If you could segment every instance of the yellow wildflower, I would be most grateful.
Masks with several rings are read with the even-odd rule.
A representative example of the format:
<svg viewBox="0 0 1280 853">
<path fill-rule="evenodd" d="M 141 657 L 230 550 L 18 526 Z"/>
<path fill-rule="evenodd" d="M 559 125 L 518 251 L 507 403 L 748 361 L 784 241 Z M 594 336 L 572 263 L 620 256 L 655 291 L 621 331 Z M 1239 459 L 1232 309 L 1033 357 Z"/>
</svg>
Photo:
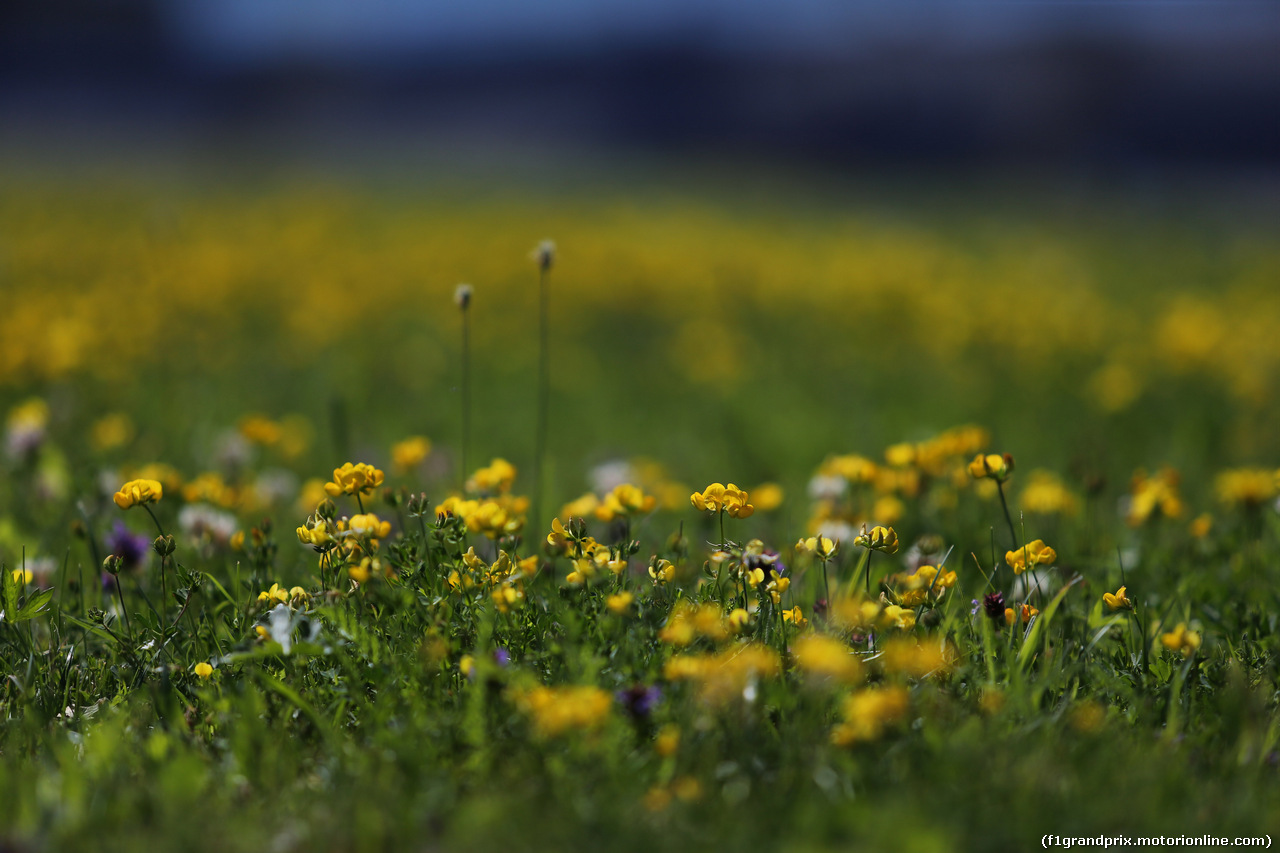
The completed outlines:
<svg viewBox="0 0 1280 853">
<path fill-rule="evenodd" d="M 660 729 L 654 743 L 655 752 L 662 757 L 669 757 L 677 753 L 681 737 L 680 728 L 674 724 L 667 724 Z"/>
<path fill-rule="evenodd" d="M 594 514 L 599 520 L 608 522 L 620 517 L 634 516 L 652 511 L 656 504 L 656 498 L 646 494 L 638 487 L 624 482 L 614 488 L 595 509 Z"/>
<path fill-rule="evenodd" d="M 113 499 L 118 507 L 126 510 L 134 506 L 155 503 L 163 497 L 163 487 L 159 481 L 148 479 L 141 479 L 128 481 L 114 494 Z"/>
<path fill-rule="evenodd" d="M 1005 557 L 1006 563 L 1014 570 L 1015 574 L 1019 574 L 1037 565 L 1052 565 L 1057 559 L 1056 551 L 1051 547 L 1047 546 L 1042 540 L 1036 539 L 1014 551 L 1007 551 Z"/>
<path fill-rule="evenodd" d="M 1184 506 L 1179 491 L 1180 475 L 1176 470 L 1166 467 L 1154 476 L 1148 476 L 1145 471 L 1140 470 L 1136 472 L 1132 480 L 1126 520 L 1130 526 L 1136 527 L 1141 525 L 1157 513 L 1167 518 L 1178 518 L 1184 513 Z"/>
<path fill-rule="evenodd" d="M 979 454 L 968 464 L 968 474 L 975 479 L 990 478 L 998 483 L 1006 480 L 1012 474 L 1014 466 L 1013 458 L 1009 453 L 1003 454 Z"/>
<path fill-rule="evenodd" d="M 1215 490 L 1220 501 L 1229 506 L 1253 508 L 1275 498 L 1277 493 L 1276 474 L 1271 470 L 1242 468 L 1222 471 L 1215 479 Z"/>
<path fill-rule="evenodd" d="M 516 706 L 530 718 L 538 734 L 544 737 L 554 737 L 564 733 L 595 729 L 601 726 L 609 716 L 614 701 L 610 693 L 593 686 L 570 686 L 552 687 L 540 686 L 530 690 L 518 691 L 514 696 Z"/>
<path fill-rule="evenodd" d="M 854 540 L 854 545 L 871 550 L 878 550 L 888 554 L 896 554 L 899 548 L 898 536 L 893 529 L 880 526 L 873 527 L 869 532 L 863 524 L 862 532 Z"/>
<path fill-rule="evenodd" d="M 1189 629 L 1185 623 L 1179 623 L 1172 632 L 1166 633 L 1161 636 L 1161 643 L 1166 650 L 1179 651 L 1183 656 L 1188 658 L 1198 650 L 1202 643 L 1202 638 L 1199 632 Z"/>
<path fill-rule="evenodd" d="M 347 463 L 333 471 L 333 480 L 324 486 L 326 493 L 333 498 L 342 495 L 370 494 L 384 482 L 384 472 L 367 463 Z"/>
<path fill-rule="evenodd" d="M 1030 473 L 1027 484 L 1020 495 L 1020 503 L 1024 511 L 1035 514 L 1048 515 L 1074 515 L 1078 512 L 1079 504 L 1077 497 L 1068 490 L 1057 475 L 1044 470 L 1037 469 Z"/>
<path fill-rule="evenodd" d="M 248 415 L 240 420 L 238 427 L 240 434 L 248 441 L 255 444 L 270 446 L 277 444 L 281 440 L 282 430 L 278 423 L 261 415 Z"/>
<path fill-rule="evenodd" d="M 784 622 L 792 624 L 799 628 L 804 628 L 809 624 L 807 619 L 798 605 L 782 612 Z"/>
<path fill-rule="evenodd" d="M 1111 611 L 1126 610 L 1133 610 L 1135 607 L 1134 603 L 1126 596 L 1126 586 L 1121 586 L 1116 593 L 1104 593 L 1103 600 L 1106 605 Z"/>
<path fill-rule="evenodd" d="M 1040 612 L 1037 608 L 1025 603 L 1020 606 L 1020 609 L 1016 611 L 1012 608 L 1006 608 L 1004 613 L 1006 625 L 1011 626 L 1017 621 L 1025 625 L 1029 623 L 1031 618 Z"/>
<path fill-rule="evenodd" d="M 380 520 L 374 513 L 366 513 L 352 516 L 347 523 L 347 527 L 351 534 L 361 538 L 383 539 L 390 535 L 391 527 L 389 522 Z"/>
<path fill-rule="evenodd" d="M 921 644 L 910 638 L 899 638 L 886 641 L 883 646 L 880 661 L 886 671 L 916 678 L 922 678 L 933 673 L 945 671 L 950 665 L 951 657 L 946 650 L 936 639 Z"/>
<path fill-rule="evenodd" d="M 133 422 L 127 414 L 121 413 L 114 413 L 103 416 L 93 423 L 91 430 L 91 443 L 96 451 L 106 451 L 125 445 L 133 436 L 135 431 Z"/>
<path fill-rule="evenodd" d="M 818 634 L 809 634 L 797 639 L 792 646 L 792 653 L 799 668 L 809 674 L 818 677 L 845 683 L 853 683 L 859 681 L 863 676 L 861 663 L 848 646 L 832 637 Z"/>
<path fill-rule="evenodd" d="M 830 561 L 838 552 L 840 542 L 825 536 L 816 536 L 799 540 L 795 546 L 798 553 L 813 555 L 823 562 Z"/>
<path fill-rule="evenodd" d="M 410 437 L 394 444 L 391 449 L 391 453 L 393 464 L 397 471 L 406 472 L 415 468 L 423 462 L 430 453 L 432 445 L 429 439 L 420 435 Z"/>
<path fill-rule="evenodd" d="M 909 695 L 906 689 L 900 686 L 870 687 L 854 693 L 845 699 L 842 709 L 844 721 L 832 730 L 831 739 L 836 746 L 847 746 L 858 742 L 878 739 L 886 728 L 897 723 L 905 717 L 909 707 Z"/>
<path fill-rule="evenodd" d="M 625 614 L 629 609 L 634 601 L 634 595 L 628 591 L 624 591 L 619 593 L 608 596 L 606 600 L 606 606 L 612 612 L 619 615 Z"/>
<path fill-rule="evenodd" d="M 517 469 L 506 460 L 501 458 L 494 458 L 488 466 L 479 469 L 467 480 L 466 487 L 467 492 L 496 493 L 504 493 L 510 490 L 517 475 Z"/>
<path fill-rule="evenodd" d="M 762 512 L 770 512 L 780 507 L 784 499 L 784 491 L 777 483 L 769 482 L 760 485 L 751 490 L 752 502 L 756 510 Z"/>
<path fill-rule="evenodd" d="M 1202 539 L 1208 536 L 1212 528 L 1213 522 L 1213 516 L 1208 513 L 1203 513 L 1192 521 L 1189 526 L 1189 531 L 1192 537 L 1198 539 Z"/>
<path fill-rule="evenodd" d="M 694 492 L 690 497 L 692 505 L 698 510 L 713 513 L 724 511 L 734 518 L 746 518 L 753 514 L 755 509 L 749 502 L 749 494 L 732 483 L 726 486 L 719 483 L 713 483 L 700 492 Z"/>
<path fill-rule="evenodd" d="M 213 673 L 213 668 L 208 662 L 200 662 L 195 665 L 193 670 L 195 675 L 202 679 L 209 679 Z"/>
</svg>

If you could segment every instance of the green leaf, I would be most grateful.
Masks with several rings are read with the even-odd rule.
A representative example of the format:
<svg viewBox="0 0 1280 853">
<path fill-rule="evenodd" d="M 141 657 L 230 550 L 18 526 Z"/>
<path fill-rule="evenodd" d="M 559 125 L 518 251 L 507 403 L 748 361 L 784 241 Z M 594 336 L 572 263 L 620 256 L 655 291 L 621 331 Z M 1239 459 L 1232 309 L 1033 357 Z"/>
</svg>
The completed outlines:
<svg viewBox="0 0 1280 853">
<path fill-rule="evenodd" d="M 53 596 L 53 589 L 44 589 L 29 597 L 25 604 L 13 615 L 12 622 L 18 622 L 25 621 L 33 618 L 43 610 Z"/>
<path fill-rule="evenodd" d="M 15 616 L 18 610 L 19 584 L 12 572 L 0 564 L 0 578 L 3 584 L 4 614 L 7 621 L 15 621 Z"/>
</svg>

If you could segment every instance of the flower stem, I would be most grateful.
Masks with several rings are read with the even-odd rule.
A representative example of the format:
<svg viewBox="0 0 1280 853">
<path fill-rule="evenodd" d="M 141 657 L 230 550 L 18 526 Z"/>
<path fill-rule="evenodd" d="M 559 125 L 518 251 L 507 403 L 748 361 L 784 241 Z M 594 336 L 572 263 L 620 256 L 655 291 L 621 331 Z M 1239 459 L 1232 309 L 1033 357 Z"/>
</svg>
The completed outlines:
<svg viewBox="0 0 1280 853">
<path fill-rule="evenodd" d="M 1013 550 L 1017 548 L 1017 543 L 1018 539 L 1011 517 L 1003 489 L 1003 484 L 1001 480 L 996 480 L 997 489 L 1005 519 L 1007 523 L 1011 539 L 1010 549 Z"/>
<path fill-rule="evenodd" d="M 462 312 L 462 339 L 461 343 L 462 383 L 461 395 L 462 417 L 460 488 L 464 488 L 469 469 L 469 453 L 471 429 L 471 387 L 470 354 L 470 329 L 469 310 L 465 307 Z"/>
<path fill-rule="evenodd" d="M 539 269 L 539 336 L 538 369 L 532 507 L 532 528 L 535 534 L 541 530 L 541 515 L 544 465 L 548 435 L 549 372 L 549 271 L 545 265 Z"/>
</svg>

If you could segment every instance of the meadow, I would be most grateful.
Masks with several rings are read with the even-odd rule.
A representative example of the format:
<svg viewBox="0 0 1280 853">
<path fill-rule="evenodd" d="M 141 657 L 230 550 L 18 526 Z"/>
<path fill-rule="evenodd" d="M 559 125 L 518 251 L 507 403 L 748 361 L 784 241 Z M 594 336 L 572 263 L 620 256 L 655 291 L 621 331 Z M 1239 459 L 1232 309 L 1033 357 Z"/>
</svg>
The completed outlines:
<svg viewBox="0 0 1280 853">
<path fill-rule="evenodd" d="M 751 181 L 659 169 L 623 177 L 440 177 L 360 172 L 53 168 L 0 157 L 0 412 L 5 416 L 0 503 L 1 656 L 0 841 L 15 849 L 345 850 L 546 848 L 1009 850 L 1039 845 L 1043 836 L 1266 836 L 1280 829 L 1278 680 L 1280 263 L 1274 204 L 1245 189 L 1107 189 L 1010 181 L 764 177 Z"/>
</svg>

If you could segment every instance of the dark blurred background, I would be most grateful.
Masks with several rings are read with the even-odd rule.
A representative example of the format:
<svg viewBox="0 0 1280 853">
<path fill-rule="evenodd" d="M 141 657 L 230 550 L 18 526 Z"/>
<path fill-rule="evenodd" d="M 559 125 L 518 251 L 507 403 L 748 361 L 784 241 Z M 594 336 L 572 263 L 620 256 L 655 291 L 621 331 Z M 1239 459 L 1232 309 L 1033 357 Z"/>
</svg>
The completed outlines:
<svg viewBox="0 0 1280 853">
<path fill-rule="evenodd" d="M 283 137 L 293 142 L 376 139 L 454 149 L 556 147 L 760 157 L 830 165 L 907 163 L 1119 169 L 1143 165 L 1183 165 L 1269 171 L 1280 161 L 1280 2 L 849 2 L 845 0 L 650 0 L 641 4 L 610 0 L 477 0 L 452 4 L 389 0 L 9 0 L 0 10 L 0 135 L 18 141 L 64 135 L 82 144 L 123 135 Z"/>
</svg>

